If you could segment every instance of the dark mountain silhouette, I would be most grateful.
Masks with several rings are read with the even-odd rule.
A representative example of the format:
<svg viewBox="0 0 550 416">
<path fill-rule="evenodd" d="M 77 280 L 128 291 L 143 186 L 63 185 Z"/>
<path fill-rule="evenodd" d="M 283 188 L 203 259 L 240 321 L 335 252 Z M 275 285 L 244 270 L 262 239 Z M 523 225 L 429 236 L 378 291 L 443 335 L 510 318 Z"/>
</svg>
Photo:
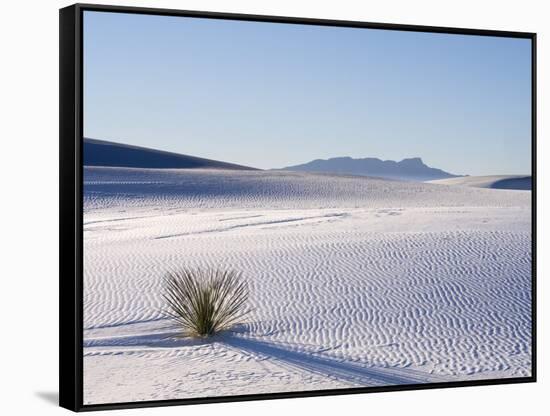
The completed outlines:
<svg viewBox="0 0 550 416">
<path fill-rule="evenodd" d="M 449 173 L 442 170 L 430 167 L 424 164 L 421 158 L 416 157 L 403 160 L 399 162 L 388 160 L 384 161 L 376 158 L 372 158 L 354 159 L 350 157 L 339 157 L 326 160 L 322 159 L 318 159 L 304 164 L 286 167 L 281 170 L 286 170 L 312 172 L 321 172 L 367 176 L 371 176 L 401 180 L 416 181 L 423 181 L 450 178 L 461 176 Z"/>
<path fill-rule="evenodd" d="M 98 166 L 144 168 L 209 168 L 242 170 L 255 170 L 254 168 L 213 160 L 158 150 L 94 139 L 84 138 L 83 142 L 83 164 L 86 166 Z"/>
</svg>

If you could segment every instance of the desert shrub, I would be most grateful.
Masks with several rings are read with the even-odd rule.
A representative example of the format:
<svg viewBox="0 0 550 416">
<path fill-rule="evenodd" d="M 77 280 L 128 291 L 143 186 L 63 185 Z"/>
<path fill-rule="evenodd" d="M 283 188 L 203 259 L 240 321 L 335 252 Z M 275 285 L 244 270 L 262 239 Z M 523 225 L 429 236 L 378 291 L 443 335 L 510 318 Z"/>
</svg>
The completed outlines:
<svg viewBox="0 0 550 416">
<path fill-rule="evenodd" d="M 248 312 L 247 305 L 249 292 L 247 284 L 242 278 L 241 273 L 232 270 L 210 269 L 183 269 L 165 274 L 163 297 L 165 301 L 165 314 L 172 319 L 177 327 L 187 336 L 207 337 L 229 328 L 241 321 Z"/>
</svg>

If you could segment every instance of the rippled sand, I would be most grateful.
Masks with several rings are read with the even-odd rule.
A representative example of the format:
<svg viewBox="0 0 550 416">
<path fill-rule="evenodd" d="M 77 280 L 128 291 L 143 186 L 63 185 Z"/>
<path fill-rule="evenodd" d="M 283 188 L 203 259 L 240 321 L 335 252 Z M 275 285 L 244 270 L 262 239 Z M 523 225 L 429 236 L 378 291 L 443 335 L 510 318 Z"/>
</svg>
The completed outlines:
<svg viewBox="0 0 550 416">
<path fill-rule="evenodd" d="M 362 177 L 283 172 L 199 170 L 151 170 L 108 168 L 85 168 L 84 263 L 84 385 L 85 403 L 150 400 L 464 380 L 530 375 L 531 277 L 530 192 L 499 190 L 392 181 Z M 250 286 L 253 312 L 245 324 L 208 341 L 177 338 L 161 315 L 160 280 L 164 272 L 175 268 L 220 265 L 242 271 Z"/>
</svg>

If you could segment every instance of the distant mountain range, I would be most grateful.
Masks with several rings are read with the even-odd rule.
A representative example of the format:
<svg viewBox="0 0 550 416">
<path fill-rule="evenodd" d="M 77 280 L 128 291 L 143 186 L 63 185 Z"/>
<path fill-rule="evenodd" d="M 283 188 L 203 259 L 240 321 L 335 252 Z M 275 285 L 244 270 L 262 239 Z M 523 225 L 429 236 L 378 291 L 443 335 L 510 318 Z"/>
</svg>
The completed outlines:
<svg viewBox="0 0 550 416">
<path fill-rule="evenodd" d="M 136 168 L 172 169 L 197 168 L 243 170 L 258 170 L 251 167 L 154 149 L 88 138 L 83 139 L 83 165 L 89 166 L 125 167 Z M 377 177 L 401 180 L 418 181 L 423 181 L 454 178 L 459 176 L 425 165 L 420 158 L 414 158 L 404 159 L 399 162 L 388 160 L 384 161 L 376 158 L 355 159 L 350 157 L 338 157 L 325 160 L 319 159 L 300 165 L 290 166 L 279 170 L 334 173 Z"/>
<path fill-rule="evenodd" d="M 319 159 L 303 164 L 286 167 L 280 170 L 300 171 L 307 172 L 320 172 L 368 176 L 411 181 L 422 181 L 452 178 L 460 176 L 446 172 L 440 169 L 430 167 L 423 163 L 422 159 L 418 157 L 405 159 L 399 162 L 388 160 L 381 160 L 377 158 L 368 158 L 356 159 L 349 157 L 337 157 L 328 159 Z"/>
<path fill-rule="evenodd" d="M 147 148 L 88 138 L 84 138 L 83 142 L 83 165 L 89 166 L 127 167 L 136 168 L 163 168 L 167 169 L 172 168 L 207 168 L 241 170 L 255 170 L 254 168 L 213 160 Z"/>
</svg>

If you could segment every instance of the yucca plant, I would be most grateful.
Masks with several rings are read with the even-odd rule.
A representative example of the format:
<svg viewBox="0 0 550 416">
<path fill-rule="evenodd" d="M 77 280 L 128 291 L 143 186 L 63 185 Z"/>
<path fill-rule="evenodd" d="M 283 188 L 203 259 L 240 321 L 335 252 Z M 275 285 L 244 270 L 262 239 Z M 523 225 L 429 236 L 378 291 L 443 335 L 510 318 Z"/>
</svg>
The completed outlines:
<svg viewBox="0 0 550 416">
<path fill-rule="evenodd" d="M 166 304 L 165 314 L 173 320 L 184 336 L 208 337 L 229 328 L 238 323 L 249 311 L 246 304 L 248 300 L 248 288 L 240 273 L 232 270 L 210 269 L 189 269 L 185 268 L 175 272 L 170 272 L 165 275 L 163 296 Z"/>
</svg>

